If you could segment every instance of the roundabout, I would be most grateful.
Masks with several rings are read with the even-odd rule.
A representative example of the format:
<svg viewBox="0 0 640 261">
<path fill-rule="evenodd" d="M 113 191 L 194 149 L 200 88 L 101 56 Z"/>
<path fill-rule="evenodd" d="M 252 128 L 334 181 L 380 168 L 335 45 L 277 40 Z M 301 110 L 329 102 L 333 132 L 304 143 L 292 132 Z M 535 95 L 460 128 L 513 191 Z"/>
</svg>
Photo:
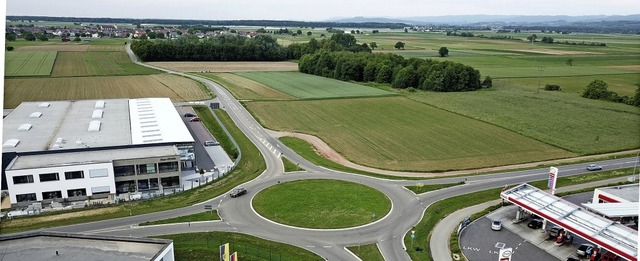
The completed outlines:
<svg viewBox="0 0 640 261">
<path fill-rule="evenodd" d="M 254 198 L 252 204 L 257 213 L 263 217 L 277 223 L 296 227 L 318 229 L 336 229 L 354 227 L 368 224 L 381 219 L 391 210 L 391 202 L 384 194 L 373 188 L 356 183 L 337 180 L 299 180 L 278 184 L 260 191 Z"/>
</svg>

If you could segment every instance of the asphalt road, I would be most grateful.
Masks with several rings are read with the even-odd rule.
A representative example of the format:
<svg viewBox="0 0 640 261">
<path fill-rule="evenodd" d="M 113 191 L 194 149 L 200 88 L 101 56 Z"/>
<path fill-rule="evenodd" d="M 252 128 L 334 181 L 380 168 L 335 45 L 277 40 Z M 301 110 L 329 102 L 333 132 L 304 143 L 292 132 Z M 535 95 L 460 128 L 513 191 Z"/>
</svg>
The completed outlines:
<svg viewBox="0 0 640 261">
<path fill-rule="evenodd" d="M 388 180 L 333 171 L 311 164 L 269 135 L 251 115 L 228 91 L 209 80 L 194 76 L 175 72 L 171 73 L 199 80 L 216 93 L 221 104 L 235 123 L 257 147 L 263 155 L 267 168 L 259 177 L 243 185 L 248 191 L 247 195 L 236 198 L 230 198 L 225 194 L 194 206 L 156 213 L 56 228 L 52 229 L 56 231 L 98 233 L 131 236 L 147 236 L 204 231 L 230 231 L 247 234 L 300 247 L 313 252 L 328 260 L 359 260 L 344 248 L 347 246 L 377 243 L 385 260 L 401 261 L 410 259 L 405 249 L 403 238 L 415 224 L 419 222 L 426 207 L 430 204 L 449 197 L 481 190 L 537 180 L 546 179 L 548 174 L 548 168 L 478 176 L 433 179 L 418 181 Z M 325 230 L 317 230 L 291 227 L 275 223 L 258 215 L 251 206 L 252 199 L 260 191 L 270 186 L 275 186 L 279 183 L 302 179 L 323 179 L 336 179 L 360 183 L 377 189 L 386 194 L 392 202 L 392 210 L 379 221 L 356 228 Z M 222 221 L 212 222 L 192 223 L 190 227 L 182 224 L 142 227 L 134 225 L 146 221 L 164 219 L 203 211 L 202 204 L 211 204 L 220 214 Z M 466 184 L 419 195 L 415 195 L 403 186 L 419 183 L 428 184 L 457 182 L 466 179 Z M 606 169 L 631 167 L 636 163 L 633 157 L 599 162 Z M 281 153 L 307 171 L 283 175 L 283 168 L 280 158 Z M 564 176 L 584 173 L 587 163 L 562 166 L 559 175 Z M 136 60 L 127 47 L 131 59 Z"/>
</svg>

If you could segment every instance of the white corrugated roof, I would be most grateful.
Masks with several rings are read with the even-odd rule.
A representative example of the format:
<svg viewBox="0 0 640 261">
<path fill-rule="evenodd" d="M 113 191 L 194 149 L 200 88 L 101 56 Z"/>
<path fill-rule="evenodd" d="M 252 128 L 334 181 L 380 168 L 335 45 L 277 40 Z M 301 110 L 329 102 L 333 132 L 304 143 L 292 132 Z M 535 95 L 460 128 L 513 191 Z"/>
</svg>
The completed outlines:
<svg viewBox="0 0 640 261">
<path fill-rule="evenodd" d="M 194 142 L 193 138 L 183 122 L 180 116 L 169 98 L 146 98 L 142 99 L 129 99 L 129 108 L 131 127 L 132 144 L 143 144 L 173 142 Z"/>
<path fill-rule="evenodd" d="M 626 202 L 624 203 L 583 203 L 582 205 L 587 208 L 593 211 L 601 214 L 608 217 L 637 217 L 639 212 L 639 202 Z"/>
<path fill-rule="evenodd" d="M 628 260 L 638 260 L 638 231 L 595 214 L 578 206 L 528 184 L 525 183 L 508 190 L 502 192 L 501 197 L 537 215 L 542 217 L 591 242 Z"/>
</svg>

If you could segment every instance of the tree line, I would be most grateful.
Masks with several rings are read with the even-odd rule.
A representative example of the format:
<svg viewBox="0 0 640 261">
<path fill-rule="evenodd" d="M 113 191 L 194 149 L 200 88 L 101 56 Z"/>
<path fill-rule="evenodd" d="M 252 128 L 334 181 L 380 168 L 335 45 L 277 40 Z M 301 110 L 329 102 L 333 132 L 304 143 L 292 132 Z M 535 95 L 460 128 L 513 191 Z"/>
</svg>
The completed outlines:
<svg viewBox="0 0 640 261">
<path fill-rule="evenodd" d="M 491 78 L 487 77 L 481 83 L 479 71 L 470 66 L 448 61 L 439 61 L 428 59 L 411 58 L 407 59 L 395 54 L 389 54 L 362 52 L 355 53 L 351 52 L 332 52 L 324 50 L 302 56 L 299 61 L 299 71 L 305 73 L 347 81 L 390 83 L 393 88 L 405 89 L 409 88 L 440 92 L 446 92 L 469 91 L 491 87 Z"/>
</svg>

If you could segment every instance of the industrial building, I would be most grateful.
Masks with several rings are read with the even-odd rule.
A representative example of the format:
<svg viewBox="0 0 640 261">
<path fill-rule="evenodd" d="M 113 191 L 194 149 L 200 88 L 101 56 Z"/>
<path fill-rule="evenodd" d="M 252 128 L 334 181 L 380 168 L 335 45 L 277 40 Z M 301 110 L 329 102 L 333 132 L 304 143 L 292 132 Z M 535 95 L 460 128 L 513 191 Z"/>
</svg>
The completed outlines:
<svg viewBox="0 0 640 261">
<path fill-rule="evenodd" d="M 27 205 L 34 202 L 69 201 L 102 198 L 112 198 L 117 194 L 138 191 L 160 190 L 179 187 L 181 171 L 195 169 L 194 140 L 169 98 L 144 98 L 140 99 L 119 99 L 41 102 L 23 102 L 4 118 L 2 151 L 3 149 L 2 190 L 8 191 L 12 205 Z"/>
</svg>

